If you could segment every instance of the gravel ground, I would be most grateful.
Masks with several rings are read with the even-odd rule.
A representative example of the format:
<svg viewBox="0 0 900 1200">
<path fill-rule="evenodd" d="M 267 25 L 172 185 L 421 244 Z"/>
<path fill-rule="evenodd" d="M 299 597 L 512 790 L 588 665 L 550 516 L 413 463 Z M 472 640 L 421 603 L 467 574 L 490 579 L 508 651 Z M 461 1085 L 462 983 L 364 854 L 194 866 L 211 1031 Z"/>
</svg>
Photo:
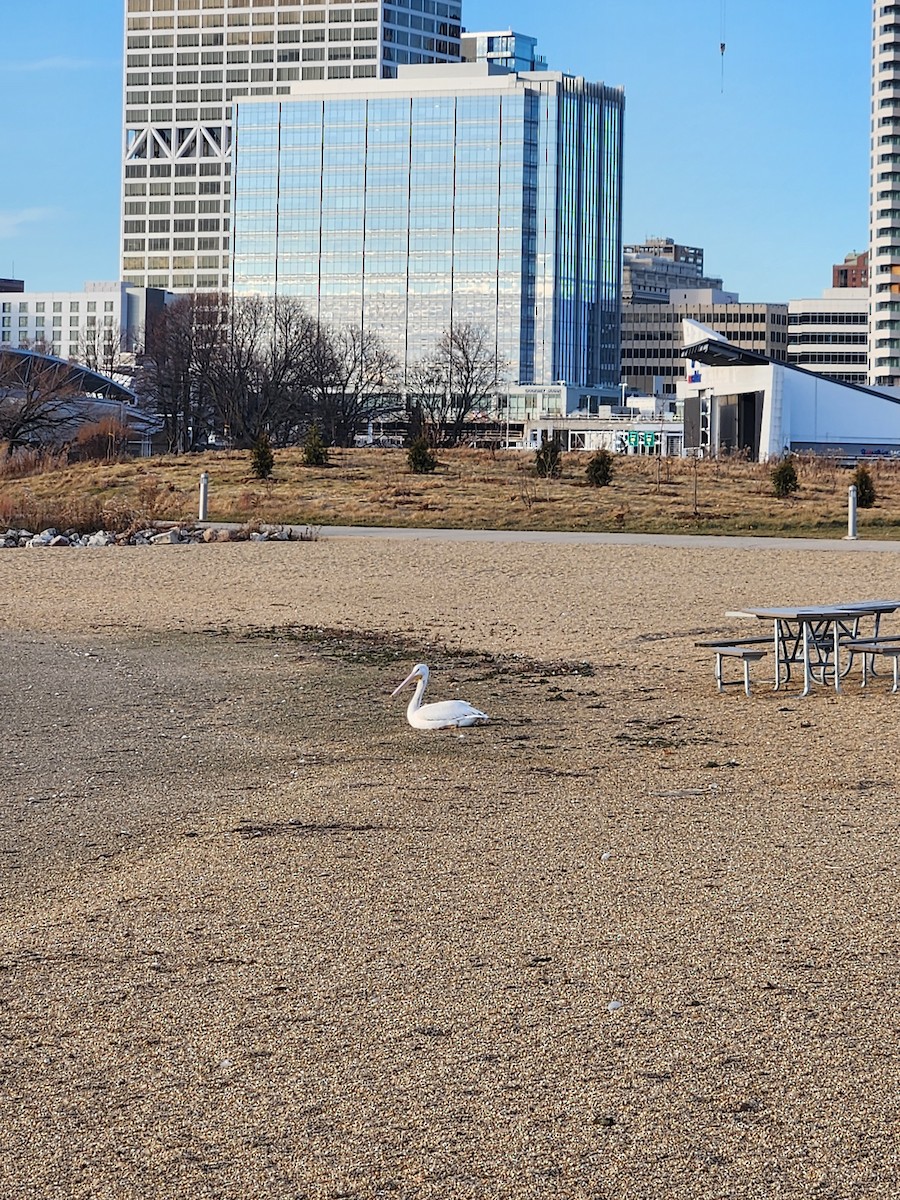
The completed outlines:
<svg viewBox="0 0 900 1200">
<path fill-rule="evenodd" d="M 12 1198 L 582 1198 L 613 1200 L 832 1198 L 891 1200 L 899 1194 L 897 698 L 880 678 L 864 693 L 772 694 L 760 663 L 755 695 L 714 692 L 711 657 L 692 641 L 738 628 L 723 612 L 743 604 L 900 595 L 893 555 L 698 548 L 357 541 L 6 553 L 0 559 L 0 694 L 5 752 L 0 762 L 0 1126 L 0 1196 Z M 432 699 L 460 695 L 492 714 L 491 725 L 459 733 L 415 733 L 389 692 L 420 658 L 433 666 Z"/>
</svg>

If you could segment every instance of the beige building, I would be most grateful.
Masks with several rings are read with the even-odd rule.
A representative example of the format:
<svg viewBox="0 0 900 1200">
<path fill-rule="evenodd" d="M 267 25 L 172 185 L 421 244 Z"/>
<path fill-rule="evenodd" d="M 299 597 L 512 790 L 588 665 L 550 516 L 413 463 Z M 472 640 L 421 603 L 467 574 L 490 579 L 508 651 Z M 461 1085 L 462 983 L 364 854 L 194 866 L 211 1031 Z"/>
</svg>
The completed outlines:
<svg viewBox="0 0 900 1200">
<path fill-rule="evenodd" d="M 622 346 L 621 359 L 623 387 L 644 395 L 675 395 L 677 381 L 685 378 L 690 365 L 682 356 L 682 322 L 687 318 L 724 335 L 732 345 L 756 352 L 779 361 L 787 360 L 788 308 L 786 304 L 740 303 L 736 294 L 710 289 L 670 290 L 670 303 L 622 306 Z"/>
<path fill-rule="evenodd" d="M 863 385 L 867 382 L 869 287 L 835 287 L 825 290 L 820 298 L 790 300 L 788 307 L 788 348 L 787 361 L 813 372 L 841 382 Z"/>
</svg>

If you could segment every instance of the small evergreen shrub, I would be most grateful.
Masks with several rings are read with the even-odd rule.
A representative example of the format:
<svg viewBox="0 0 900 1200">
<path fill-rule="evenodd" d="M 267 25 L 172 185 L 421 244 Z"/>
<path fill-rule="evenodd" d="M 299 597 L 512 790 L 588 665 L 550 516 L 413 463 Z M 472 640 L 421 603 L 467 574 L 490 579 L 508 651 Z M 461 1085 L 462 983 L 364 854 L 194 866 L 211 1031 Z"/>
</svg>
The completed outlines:
<svg viewBox="0 0 900 1200">
<path fill-rule="evenodd" d="M 274 466 L 274 456 L 267 433 L 261 433 L 252 445 L 251 454 L 251 469 L 254 476 L 259 479 L 267 479 L 271 477 Z"/>
<path fill-rule="evenodd" d="M 859 464 L 854 473 L 852 481 L 857 490 L 857 507 L 862 508 L 870 508 L 876 503 L 877 495 L 873 479 L 867 467 L 863 464 Z"/>
<path fill-rule="evenodd" d="M 535 455 L 535 468 L 538 475 L 543 478 L 558 478 L 562 472 L 562 448 L 558 435 L 554 434 L 551 439 L 545 439 Z"/>
<path fill-rule="evenodd" d="M 305 466 L 314 467 L 323 467 L 328 465 L 328 451 L 322 440 L 317 426 L 313 425 L 309 430 L 304 441 L 303 452 L 303 462 Z"/>
<path fill-rule="evenodd" d="M 612 453 L 606 449 L 601 449 L 592 455 L 587 464 L 585 472 L 588 484 L 593 487 L 602 487 L 610 485 L 614 472 L 614 461 Z"/>
<path fill-rule="evenodd" d="M 407 456 L 409 468 L 412 473 L 421 474 L 432 473 L 436 469 L 437 459 L 424 437 L 419 437 L 410 444 Z"/>
<path fill-rule="evenodd" d="M 782 499 L 787 498 L 799 490 L 799 482 L 795 463 L 792 456 L 787 456 L 772 470 L 771 476 L 774 492 L 777 497 Z"/>
</svg>

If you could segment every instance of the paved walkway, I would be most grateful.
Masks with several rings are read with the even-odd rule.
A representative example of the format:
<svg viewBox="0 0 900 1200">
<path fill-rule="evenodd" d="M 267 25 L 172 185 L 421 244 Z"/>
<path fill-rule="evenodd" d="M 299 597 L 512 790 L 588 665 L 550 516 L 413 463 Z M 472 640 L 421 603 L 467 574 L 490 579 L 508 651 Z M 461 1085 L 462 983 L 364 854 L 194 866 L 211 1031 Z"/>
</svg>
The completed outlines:
<svg viewBox="0 0 900 1200">
<path fill-rule="evenodd" d="M 895 541 L 729 536 L 617 533 L 406 528 L 353 526 L 319 526 L 318 530 L 320 538 L 371 538 L 387 540 L 442 540 L 470 542 L 511 542 L 548 544 L 661 546 L 760 550 L 765 549 L 802 551 L 877 552 L 900 553 L 900 541 Z M 299 534 L 308 526 L 291 526 Z"/>
</svg>

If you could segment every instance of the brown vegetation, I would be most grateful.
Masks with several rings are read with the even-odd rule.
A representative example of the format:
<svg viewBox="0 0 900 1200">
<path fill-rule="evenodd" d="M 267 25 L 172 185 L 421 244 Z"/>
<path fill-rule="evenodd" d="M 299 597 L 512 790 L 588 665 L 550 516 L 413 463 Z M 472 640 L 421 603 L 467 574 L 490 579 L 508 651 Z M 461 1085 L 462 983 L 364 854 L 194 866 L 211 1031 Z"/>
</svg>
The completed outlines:
<svg viewBox="0 0 900 1200">
<path fill-rule="evenodd" d="M 278 450 L 273 478 L 263 481 L 253 478 L 249 453 L 225 452 L 73 465 L 60 469 L 59 459 L 46 459 L 43 473 L 30 472 L 27 484 L 8 473 L 0 477 L 0 523 L 26 511 L 47 513 L 87 502 L 151 519 L 183 520 L 196 516 L 200 472 L 210 472 L 209 516 L 212 521 L 244 521 L 250 515 L 263 522 L 516 529 L 779 535 L 841 537 L 846 529 L 847 490 L 853 473 L 833 460 L 798 457 L 799 491 L 788 500 L 775 499 L 769 466 L 735 458 L 713 461 L 620 457 L 612 485 L 601 489 L 590 487 L 585 475 L 586 453 L 565 453 L 561 477 L 538 479 L 532 453 L 442 449 L 434 474 L 412 474 L 404 449 L 332 449 L 327 469 L 305 467 L 302 448 Z M 879 501 L 858 516 L 862 537 L 900 537 L 900 463 L 873 461 L 869 464 Z"/>
</svg>

